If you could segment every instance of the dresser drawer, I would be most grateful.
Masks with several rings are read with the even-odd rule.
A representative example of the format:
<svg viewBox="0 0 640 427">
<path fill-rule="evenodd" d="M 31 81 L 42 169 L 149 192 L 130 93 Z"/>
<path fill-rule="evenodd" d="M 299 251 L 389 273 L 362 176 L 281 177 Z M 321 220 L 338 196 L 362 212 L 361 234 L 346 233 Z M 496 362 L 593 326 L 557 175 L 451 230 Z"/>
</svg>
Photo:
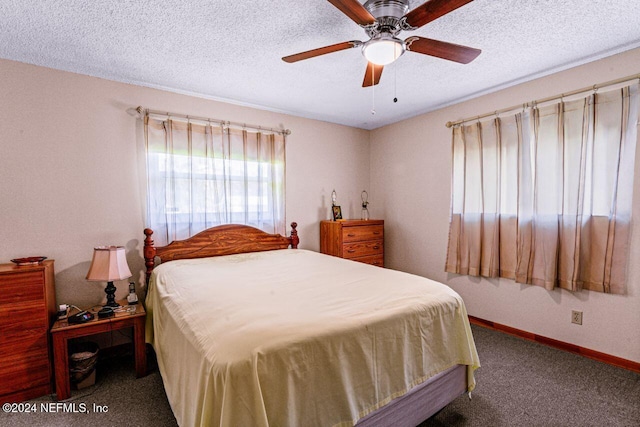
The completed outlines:
<svg viewBox="0 0 640 427">
<path fill-rule="evenodd" d="M 44 301 L 44 273 L 41 271 L 31 271 L 19 274 L 8 274 L 0 275 L 0 306 L 11 304 L 13 305 L 31 301 Z"/>
<path fill-rule="evenodd" d="M 381 225 L 367 225 L 369 226 L 364 226 L 344 227 L 342 231 L 342 240 L 344 243 L 348 242 L 352 242 L 368 240 L 376 240 L 383 239 L 384 235 L 384 227 Z"/>
<path fill-rule="evenodd" d="M 0 360 L 4 360 L 4 358 L 8 353 L 15 352 L 20 352 L 32 348 L 36 348 L 46 350 L 49 329 L 47 319 L 44 315 L 33 312 L 23 314 L 27 317 L 21 317 L 14 315 L 9 317 L 13 322 L 9 322 L 3 321 L 0 325 L 2 332 L 0 335 Z M 4 311 L 0 311 L 0 315 L 5 314 Z"/>
<path fill-rule="evenodd" d="M 20 305 L 4 305 L 0 306 L 0 328 L 4 336 L 4 331 L 21 330 L 25 329 L 30 330 L 38 327 L 48 331 L 49 324 L 44 303 L 35 301 L 32 302 L 24 303 Z M 0 338 L 0 341 L 5 338 Z"/>
<path fill-rule="evenodd" d="M 374 240 L 372 241 L 368 241 L 348 243 L 343 245 L 343 257 L 350 259 L 360 257 L 375 255 L 383 255 L 383 240 Z"/>
<path fill-rule="evenodd" d="M 368 256 L 356 258 L 351 259 L 351 260 L 368 264 L 380 267 L 384 267 L 384 256 L 382 255 L 376 255 L 372 256 Z"/>
<path fill-rule="evenodd" d="M 48 353 L 40 351 L 34 351 L 26 354 L 15 354 L 5 358 L 0 369 L 0 396 L 15 392 L 20 389 L 27 389 L 43 385 L 50 385 L 51 377 Z"/>
</svg>

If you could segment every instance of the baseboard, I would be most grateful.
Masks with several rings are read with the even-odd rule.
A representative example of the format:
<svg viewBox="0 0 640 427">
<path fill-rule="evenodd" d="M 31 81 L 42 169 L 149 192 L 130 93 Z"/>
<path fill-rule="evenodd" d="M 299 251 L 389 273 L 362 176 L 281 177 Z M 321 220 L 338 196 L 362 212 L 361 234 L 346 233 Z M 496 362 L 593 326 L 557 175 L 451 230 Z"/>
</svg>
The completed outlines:
<svg viewBox="0 0 640 427">
<path fill-rule="evenodd" d="M 537 342 L 542 344 L 586 357 L 600 362 L 619 367 L 635 372 L 640 373 L 640 363 L 607 354 L 572 344 L 553 339 L 494 322 L 478 318 L 473 316 L 469 316 L 470 323 L 480 326 L 499 331 L 528 340 Z"/>
</svg>

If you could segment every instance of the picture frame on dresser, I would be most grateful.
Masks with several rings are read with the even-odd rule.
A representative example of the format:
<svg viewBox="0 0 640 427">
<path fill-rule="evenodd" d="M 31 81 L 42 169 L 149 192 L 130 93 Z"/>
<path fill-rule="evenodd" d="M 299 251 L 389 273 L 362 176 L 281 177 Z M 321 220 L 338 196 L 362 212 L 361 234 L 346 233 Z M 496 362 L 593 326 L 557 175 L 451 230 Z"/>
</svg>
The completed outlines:
<svg viewBox="0 0 640 427">
<path fill-rule="evenodd" d="M 341 208 L 340 206 L 335 205 L 333 206 L 332 207 L 332 213 L 333 221 L 341 220 L 342 219 L 342 215 Z"/>
</svg>

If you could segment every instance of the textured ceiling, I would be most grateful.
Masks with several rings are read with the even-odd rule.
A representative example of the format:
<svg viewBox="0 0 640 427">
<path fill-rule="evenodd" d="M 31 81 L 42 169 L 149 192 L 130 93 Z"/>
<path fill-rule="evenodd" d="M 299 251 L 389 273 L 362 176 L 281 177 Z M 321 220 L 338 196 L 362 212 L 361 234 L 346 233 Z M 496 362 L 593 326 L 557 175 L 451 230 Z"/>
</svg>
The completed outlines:
<svg viewBox="0 0 640 427">
<path fill-rule="evenodd" d="M 232 0 L 95 0 L 0 0 L 0 57 L 108 79 L 180 92 L 367 129 L 371 129 L 543 75 L 640 46 L 640 17 L 637 0 L 476 0 L 412 32 L 401 32 L 400 38 L 418 35 L 482 49 L 482 54 L 472 63 L 464 65 L 410 52 L 385 68 L 379 85 L 372 88 L 361 88 L 366 62 L 357 48 L 334 53 L 291 64 L 281 61 L 281 57 L 302 51 L 350 40 L 367 40 L 365 32 L 326 0 L 282 0 L 260 1 Z M 424 1 L 413 0 L 410 7 L 419 6 Z"/>
</svg>

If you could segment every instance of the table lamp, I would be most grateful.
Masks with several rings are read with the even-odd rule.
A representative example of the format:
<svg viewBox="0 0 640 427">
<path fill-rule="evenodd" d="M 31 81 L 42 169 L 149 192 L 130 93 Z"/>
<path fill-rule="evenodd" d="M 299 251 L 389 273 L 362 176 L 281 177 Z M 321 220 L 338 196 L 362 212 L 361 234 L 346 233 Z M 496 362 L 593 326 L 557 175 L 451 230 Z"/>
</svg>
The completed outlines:
<svg viewBox="0 0 640 427">
<path fill-rule="evenodd" d="M 90 281 L 106 281 L 107 285 L 105 289 L 107 300 L 105 307 L 117 307 L 120 305 L 115 302 L 115 296 L 116 288 L 113 284 L 113 280 L 122 280 L 131 277 L 131 273 L 126 260 L 125 248 L 122 246 L 100 246 L 94 248 L 93 258 L 86 279 Z"/>
</svg>

